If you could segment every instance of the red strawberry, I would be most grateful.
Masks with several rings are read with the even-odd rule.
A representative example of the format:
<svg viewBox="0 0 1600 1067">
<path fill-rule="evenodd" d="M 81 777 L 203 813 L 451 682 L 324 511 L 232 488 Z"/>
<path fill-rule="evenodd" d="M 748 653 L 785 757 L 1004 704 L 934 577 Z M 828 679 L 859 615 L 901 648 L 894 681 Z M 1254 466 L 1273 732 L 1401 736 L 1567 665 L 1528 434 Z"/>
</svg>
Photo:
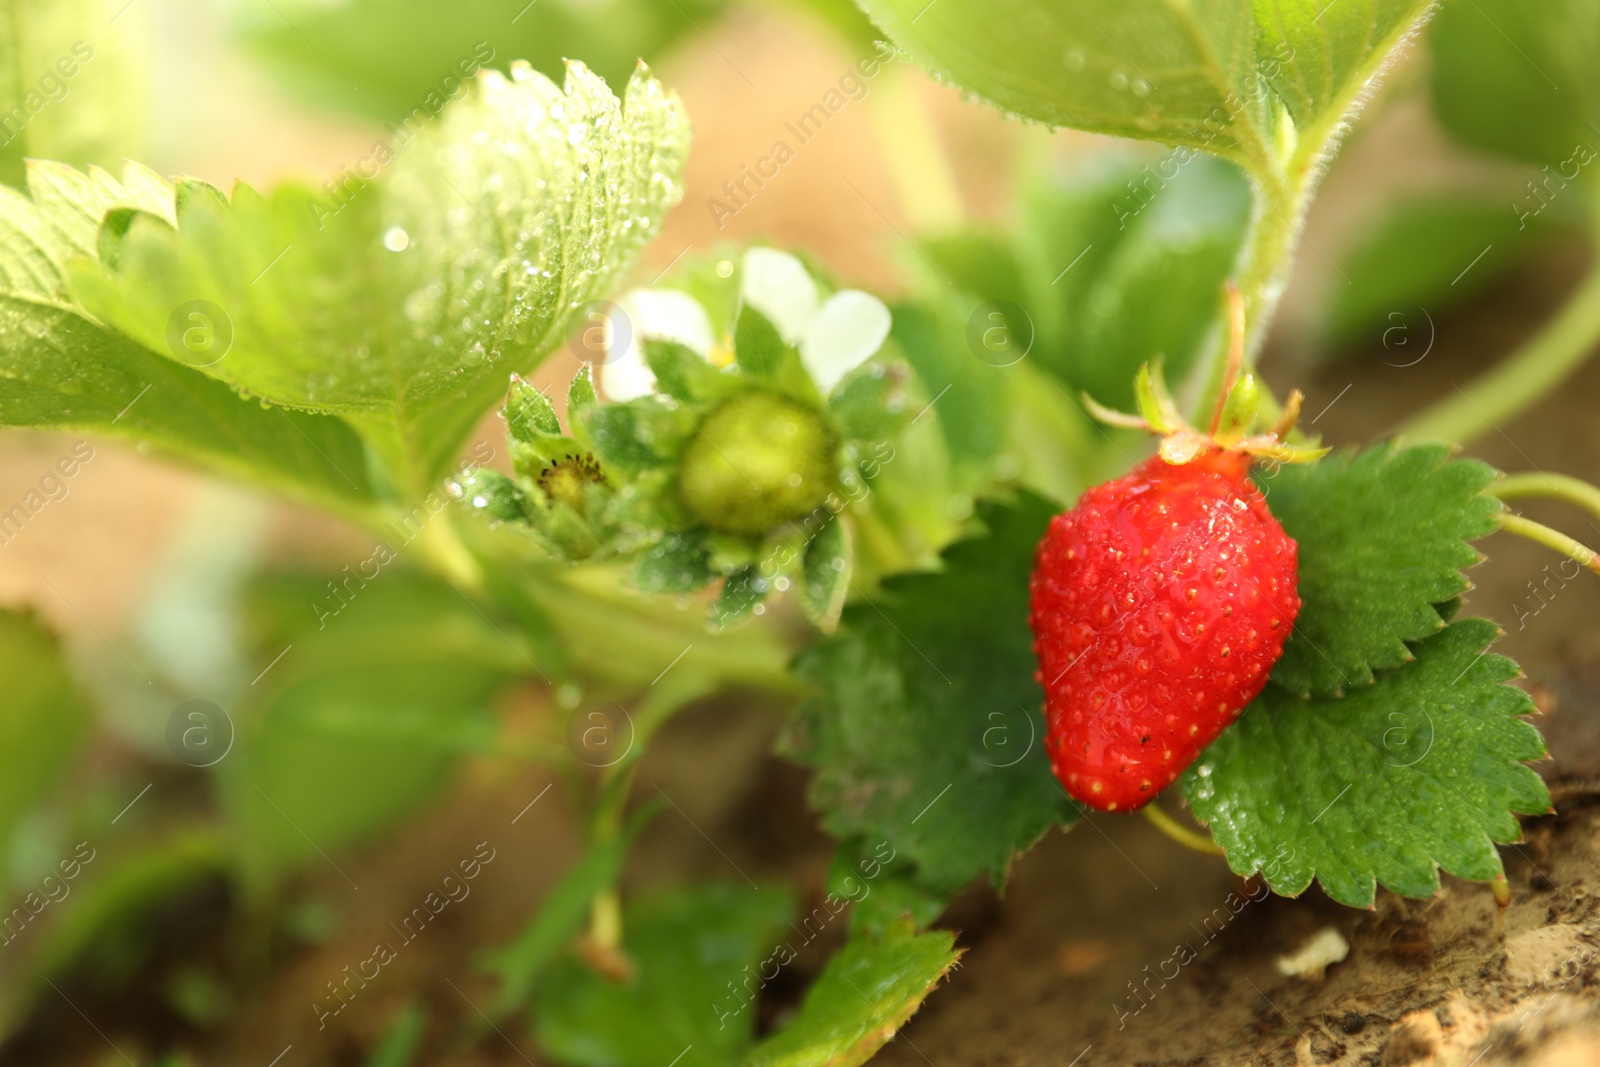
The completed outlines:
<svg viewBox="0 0 1600 1067">
<path fill-rule="evenodd" d="M 1292 629 L 1301 602 L 1297 595 L 1297 550 L 1247 476 L 1252 456 L 1244 450 L 1203 443 L 1190 431 L 1170 453 L 1191 453 L 1186 463 L 1172 463 L 1158 454 L 1125 477 L 1088 490 L 1073 509 L 1054 518 L 1039 547 L 1031 585 L 1031 617 L 1048 721 L 1048 750 L 1055 773 L 1071 796 L 1099 810 L 1120 811 L 1138 809 L 1175 780 L 1261 690 Z"/>
</svg>

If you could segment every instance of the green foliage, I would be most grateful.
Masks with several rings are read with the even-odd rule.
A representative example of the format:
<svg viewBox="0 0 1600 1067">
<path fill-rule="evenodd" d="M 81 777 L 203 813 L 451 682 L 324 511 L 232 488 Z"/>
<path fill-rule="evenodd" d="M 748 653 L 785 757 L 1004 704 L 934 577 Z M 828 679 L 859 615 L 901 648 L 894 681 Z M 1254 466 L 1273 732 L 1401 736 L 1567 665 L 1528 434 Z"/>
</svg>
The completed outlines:
<svg viewBox="0 0 1600 1067">
<path fill-rule="evenodd" d="M 1467 542 L 1493 532 L 1500 502 L 1483 492 L 1496 473 L 1477 461 L 1452 460 L 1447 446 L 1435 445 L 1335 453 L 1313 464 L 1284 466 L 1258 476 L 1272 511 L 1299 547 L 1299 591 L 1303 604 L 1283 656 L 1272 670 L 1271 681 L 1295 695 L 1333 696 L 1371 683 L 1374 670 L 1398 666 L 1412 658 L 1407 645 L 1444 627 L 1437 605 L 1458 597 L 1470 585 L 1461 570 L 1482 558 Z"/>
<path fill-rule="evenodd" d="M 511 678 L 537 671 L 520 636 L 510 637 L 451 585 L 404 570 L 392 554 L 376 550 L 370 560 L 382 567 L 370 581 L 343 573 L 337 583 L 285 576 L 263 581 L 253 605 L 254 641 L 261 663 L 283 654 L 254 687 L 257 704 L 238 720 L 237 750 L 219 765 L 227 804 L 249 844 L 248 861 L 268 874 L 387 829 L 413 811 L 447 781 L 461 752 L 493 751 L 499 730 L 487 705 Z M 367 560 L 353 570 L 373 571 Z"/>
<path fill-rule="evenodd" d="M 1349 284 L 1335 285 L 1319 326 L 1322 343 L 1335 347 L 1381 344 L 1390 365 L 1406 366 L 1424 357 L 1440 316 L 1483 291 L 1521 262 L 1580 205 L 1575 198 L 1557 201 L 1551 214 L 1540 210 L 1543 201 L 1530 197 L 1521 211 L 1533 213 L 1533 218 L 1521 219 L 1516 206 L 1499 199 L 1431 196 L 1397 202 L 1362 239 L 1340 267 Z"/>
<path fill-rule="evenodd" d="M 750 1067 L 855 1067 L 866 1062 L 906 1022 L 959 957 L 949 932 L 917 934 L 910 918 L 894 922 L 881 932 L 859 932 L 831 959 L 808 992 L 798 1014 L 782 1031 L 757 1046 L 745 1062 Z"/>
<path fill-rule="evenodd" d="M 1330 4 L 1325 0 L 1255 0 L 1254 7 L 1258 28 L 1261 71 L 1299 130 L 1343 116 L 1357 95 L 1370 90 L 1366 83 L 1373 61 L 1384 62 L 1397 39 L 1419 24 L 1433 0 L 1357 0 Z"/>
<path fill-rule="evenodd" d="M 1047 123 L 1204 150 L 1234 160 L 1263 176 L 1278 169 L 1276 104 L 1282 103 L 1299 131 L 1316 130 L 1311 149 L 1318 152 L 1397 40 L 1414 28 L 1429 7 L 1423 0 L 1358 0 L 1334 10 L 1312 0 L 1223 0 L 1174 5 L 1154 0 L 1087 0 L 1061 5 L 1005 0 L 1000 4 L 953 0 L 928 5 L 916 0 L 864 0 L 863 6 L 894 41 L 935 74 L 1005 110 Z"/>
<path fill-rule="evenodd" d="M 141 151 L 145 126 L 145 65 L 136 43 L 132 18 L 110 33 L 94 32 L 120 14 L 120 0 L 10 0 L 0 27 L 0 133 L 0 181 L 16 187 L 25 183 L 24 159 L 53 159 L 77 166 L 110 166 Z"/>
<path fill-rule="evenodd" d="M 343 417 L 360 430 L 401 488 L 419 495 L 439 477 L 470 428 L 503 388 L 507 373 L 528 370 L 558 342 L 572 312 L 609 288 L 681 193 L 677 178 L 686 149 L 688 126 L 676 101 L 642 70 L 630 81 L 624 103 L 584 67 L 572 66 L 564 89 L 525 68 L 480 77 L 468 96 L 416 133 L 396 134 L 386 171 L 371 185 L 344 183 L 324 199 L 290 185 L 263 197 L 241 184 L 231 198 L 192 180 L 176 186 L 176 207 L 151 205 L 131 216 L 112 214 L 101 229 L 100 261 L 82 263 L 72 272 L 74 293 L 95 316 L 154 352 L 164 350 L 174 309 L 196 300 L 211 301 L 232 324 L 232 350 L 200 367 L 203 373 L 276 404 Z"/>
<path fill-rule="evenodd" d="M 750 1002 L 771 953 L 783 941 L 795 903 L 785 892 L 706 884 L 659 895 L 625 909 L 624 948 L 634 967 L 633 976 L 621 982 L 608 981 L 572 957 L 560 962 L 544 984 L 536 1005 L 535 1033 L 548 1055 L 578 1067 L 657 1067 L 677 1061 L 678 1067 L 733 1067 L 754 1039 L 755 1013 Z"/>
<path fill-rule="evenodd" d="M 596 896 L 617 884 L 626 853 L 652 813 L 649 809 L 633 818 L 624 833 L 593 844 L 580 859 L 545 896 L 535 914 L 516 938 L 488 958 L 487 965 L 503 981 L 492 1014 L 498 1018 L 526 1005 L 541 981 L 580 929 Z"/>
<path fill-rule="evenodd" d="M 1175 382 L 1191 368 L 1215 316 L 1221 286 L 1233 267 L 1249 215 L 1249 190 L 1233 168 L 1183 151 L 1141 163 L 1090 168 L 1041 181 L 1026 192 L 1024 216 L 1011 235 L 969 235 L 931 242 L 928 252 L 943 273 L 978 301 L 1011 303 L 1027 317 L 1005 326 L 1030 338 L 1012 342 L 1027 351 L 1026 356 L 1103 403 L 1120 408 L 1132 407 L 1131 383 L 1140 365 L 1159 355 Z M 967 377 L 984 381 L 985 368 L 973 346 L 987 347 L 998 309 L 984 303 L 991 319 L 978 327 L 953 321 L 940 325 L 958 375 L 949 379 L 967 393 Z M 901 343 L 921 373 L 936 347 L 928 338 L 910 333 L 920 325 L 913 318 Z M 952 398 L 964 410 L 987 413 L 991 436 L 1004 418 L 1000 405 L 984 394 Z M 955 454 L 984 457 L 983 441 L 954 438 L 950 442 Z M 996 351 L 992 360 L 1000 365 L 1024 355 Z M 943 376 L 931 378 L 930 387 L 944 385 Z"/>
<path fill-rule="evenodd" d="M 88 429 L 147 442 L 185 459 L 200 460 L 240 476 L 250 476 L 341 511 L 356 511 L 373 492 L 360 439 L 346 424 L 325 416 L 262 406 L 168 355 L 165 318 L 148 348 L 110 331 L 73 300 L 67 279 L 70 263 L 96 253 L 100 219 L 125 208 L 173 219 L 172 188 L 152 172 L 129 162 L 120 182 L 99 169 L 83 173 L 55 163 L 34 162 L 28 175 L 28 197 L 0 187 L 0 426 Z M 208 329 L 214 325 L 202 311 L 198 320 L 183 322 L 183 328 Z"/>
<path fill-rule="evenodd" d="M 1473 880 L 1492 880 L 1503 871 L 1494 843 L 1517 841 L 1521 833 L 1513 813 L 1537 814 L 1550 810 L 1549 795 L 1538 775 L 1520 763 L 1545 755 L 1537 730 L 1517 717 L 1534 711 L 1529 695 L 1504 683 L 1518 674 L 1512 661 L 1483 652 L 1498 630 L 1486 620 L 1467 618 L 1414 645 L 1415 661 L 1378 674 L 1375 684 L 1337 699 L 1298 700 L 1271 685 L 1182 777 L 1183 794 L 1241 874 L 1263 869 L 1276 893 L 1298 895 L 1316 877 L 1331 898 L 1353 906 L 1371 907 L 1376 883 L 1411 897 L 1437 893 L 1439 869 Z"/>
<path fill-rule="evenodd" d="M 1596 143 L 1594 123 L 1600 116 L 1600 69 L 1594 58 L 1600 51 L 1600 6 L 1593 0 L 1548 0 L 1534 5 L 1511 0 L 1475 0 L 1468 4 L 1445 4 L 1430 34 L 1435 112 L 1452 134 L 1468 145 L 1556 170 L 1580 147 Z"/>
<path fill-rule="evenodd" d="M 1260 153 L 1264 142 L 1258 99 L 1246 86 L 1254 71 L 1256 26 L 1248 0 L 1212 0 L 1179 8 L 1153 0 L 1089 0 L 1063 5 L 1007 0 L 999 4 L 954 0 L 926 6 L 913 0 L 868 0 L 862 5 L 892 40 L 937 76 L 970 91 L 1002 109 L 1049 124 L 1206 149 L 1243 159 Z M 1236 116 L 1228 101 L 1246 103 Z"/>
<path fill-rule="evenodd" d="M 444 7 L 430 0 L 359 0 L 336 4 L 305 0 L 253 0 L 241 13 L 238 30 L 246 43 L 302 95 L 384 121 L 402 121 L 418 108 L 437 112 L 443 102 L 459 94 L 459 84 L 480 66 L 505 70 L 511 59 L 525 59 L 548 77 L 560 79 L 567 59 L 578 58 L 612 85 L 627 79 L 641 56 L 653 61 L 696 25 L 706 23 L 726 5 L 724 0 L 602 0 L 540 0 L 512 5 L 496 0 L 469 0 Z"/>
<path fill-rule="evenodd" d="M 9 841 L 16 826 L 60 780 L 89 725 L 91 716 L 88 703 L 66 664 L 57 639 L 32 615 L 0 611 L 0 678 L 5 678 L 5 714 L 0 719 L 0 754 L 0 847 Z"/>
<path fill-rule="evenodd" d="M 942 571 L 899 575 L 885 581 L 881 598 L 847 607 L 839 634 L 803 652 L 793 670 L 818 693 L 801 708 L 784 743 L 790 755 L 816 770 L 810 796 L 829 830 L 841 838 L 884 840 L 916 863 L 918 883 L 934 891 L 951 892 L 982 874 L 1001 884 L 1015 851 L 1027 848 L 1054 824 L 1073 822 L 1078 812 L 1056 786 L 1046 761 L 1028 613 L 1028 587 L 1035 546 L 1055 508 L 1039 497 L 1023 494 L 1012 505 L 985 504 L 978 514 L 988 533 L 946 548 Z"/>
</svg>

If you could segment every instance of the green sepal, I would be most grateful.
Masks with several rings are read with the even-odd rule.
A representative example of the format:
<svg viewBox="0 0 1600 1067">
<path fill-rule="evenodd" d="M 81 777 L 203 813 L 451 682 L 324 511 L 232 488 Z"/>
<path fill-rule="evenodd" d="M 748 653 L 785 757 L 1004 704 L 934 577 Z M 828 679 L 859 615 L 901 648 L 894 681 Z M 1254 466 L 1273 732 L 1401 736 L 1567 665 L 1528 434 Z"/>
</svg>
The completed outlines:
<svg viewBox="0 0 1600 1067">
<path fill-rule="evenodd" d="M 1255 375 L 1245 371 L 1230 389 L 1222 411 L 1216 433 L 1219 437 L 1228 438 L 1248 434 L 1256 421 L 1260 394 L 1259 384 Z"/>
<path fill-rule="evenodd" d="M 734 334 L 736 363 L 743 374 L 773 387 L 796 400 L 820 407 L 824 399 L 801 361 L 798 350 L 784 341 L 773 324 L 760 312 L 749 305 L 742 305 L 739 311 Z"/>
<path fill-rule="evenodd" d="M 754 565 L 746 565 L 731 573 L 724 582 L 721 592 L 711 606 L 709 623 L 714 628 L 720 629 L 740 620 L 749 614 L 765 599 L 772 589 L 772 581 L 761 576 L 759 568 Z"/>
<path fill-rule="evenodd" d="M 1156 433 L 1169 434 L 1185 425 L 1183 418 L 1165 383 L 1161 368 L 1161 362 L 1158 357 L 1153 363 L 1149 362 L 1142 364 L 1135 381 L 1135 390 L 1138 408 L 1145 421 Z"/>
<path fill-rule="evenodd" d="M 874 360 L 851 372 L 831 394 L 827 406 L 841 437 L 847 440 L 878 441 L 890 438 L 907 422 L 902 386 L 907 376 L 906 368 L 900 363 L 884 363 Z"/>
<path fill-rule="evenodd" d="M 596 456 L 603 465 L 631 474 L 667 467 L 673 463 L 687 433 L 692 432 L 678 413 L 669 410 L 653 396 L 623 403 L 597 404 L 585 410 L 579 420 Z"/>
<path fill-rule="evenodd" d="M 832 632 L 836 626 L 850 587 L 852 553 L 850 531 L 842 518 L 834 517 L 809 542 L 804 553 L 800 583 L 801 603 L 808 617 L 825 632 Z"/>
<path fill-rule="evenodd" d="M 590 409 L 598 404 L 598 396 L 594 385 L 592 367 L 590 363 L 584 363 L 570 382 L 567 395 L 567 413 L 568 423 L 573 433 L 583 439 L 582 416 Z M 585 446 L 592 448 L 592 444 L 584 439 Z"/>
<path fill-rule="evenodd" d="M 508 393 L 505 412 L 508 431 L 513 440 L 536 446 L 543 438 L 562 435 L 561 425 L 549 397 L 519 376 L 513 376 Z"/>
<path fill-rule="evenodd" d="M 734 334 L 736 361 L 741 372 L 753 378 L 776 384 L 780 367 L 789 348 L 772 322 L 752 306 L 745 304 L 738 311 Z"/>
<path fill-rule="evenodd" d="M 684 402 L 711 403 L 737 390 L 741 384 L 734 376 L 723 373 L 699 354 L 686 346 L 668 341 L 646 340 L 644 344 L 645 360 L 656 377 L 657 391 Z"/>
<path fill-rule="evenodd" d="M 685 531 L 669 532 L 638 558 L 632 573 L 632 582 L 641 592 L 679 594 L 692 592 L 711 584 L 718 577 L 711 565 L 711 551 L 706 532 L 702 527 Z"/>
<path fill-rule="evenodd" d="M 526 521 L 527 517 L 525 506 L 526 494 L 516 482 L 501 472 L 486 468 L 473 468 L 459 480 L 459 497 L 470 509 L 498 522 Z"/>
</svg>

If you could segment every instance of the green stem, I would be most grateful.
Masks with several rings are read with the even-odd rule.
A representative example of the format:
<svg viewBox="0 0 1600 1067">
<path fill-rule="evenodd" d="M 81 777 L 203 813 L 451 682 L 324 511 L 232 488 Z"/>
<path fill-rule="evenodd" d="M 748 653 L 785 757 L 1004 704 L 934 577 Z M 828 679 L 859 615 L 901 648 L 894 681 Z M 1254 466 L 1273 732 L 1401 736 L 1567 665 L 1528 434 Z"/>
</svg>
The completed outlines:
<svg viewBox="0 0 1600 1067">
<path fill-rule="evenodd" d="M 1526 410 L 1577 369 L 1600 341 L 1600 254 L 1596 256 L 1585 277 L 1559 313 L 1537 334 L 1493 369 L 1402 425 L 1398 433 L 1414 440 L 1444 440 L 1463 444 Z"/>
<path fill-rule="evenodd" d="M 1543 497 L 1562 500 L 1587 510 L 1600 519 L 1600 488 L 1568 475 L 1535 472 L 1506 476 L 1490 486 L 1490 493 L 1503 501 L 1533 497 Z"/>
<path fill-rule="evenodd" d="M 1574 538 L 1514 513 L 1506 512 L 1499 515 L 1498 522 L 1502 529 L 1517 534 L 1571 558 L 1580 564 L 1600 574 L 1600 555 Z"/>
<path fill-rule="evenodd" d="M 1246 310 L 1245 368 L 1253 368 L 1280 298 L 1286 288 L 1307 209 L 1360 101 L 1372 91 L 1401 43 L 1431 12 L 1431 6 L 1414 21 L 1400 21 L 1384 40 L 1375 44 L 1361 70 L 1351 72 L 1338 93 L 1320 110 L 1320 117 L 1300 131 L 1292 128 L 1287 114 L 1280 114 L 1278 137 L 1268 159 L 1258 151 L 1248 157 L 1253 165 L 1241 165 L 1255 195 L 1252 216 L 1235 272 Z M 1199 388 L 1189 397 L 1192 417 L 1202 419 L 1219 392 L 1227 366 L 1227 338 L 1219 328 L 1212 333 L 1191 381 Z"/>
<path fill-rule="evenodd" d="M 1211 838 L 1182 825 L 1155 802 L 1151 802 L 1141 809 L 1146 818 L 1164 834 L 1181 845 L 1206 855 L 1225 856 L 1225 851 Z"/>
</svg>

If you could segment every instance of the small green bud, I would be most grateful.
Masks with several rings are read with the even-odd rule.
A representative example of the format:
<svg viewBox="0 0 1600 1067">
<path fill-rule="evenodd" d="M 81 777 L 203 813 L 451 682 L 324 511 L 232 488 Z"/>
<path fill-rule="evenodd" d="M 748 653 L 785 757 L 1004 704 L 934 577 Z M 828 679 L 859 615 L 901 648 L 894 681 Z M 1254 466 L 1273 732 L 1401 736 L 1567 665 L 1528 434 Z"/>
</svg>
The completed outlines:
<svg viewBox="0 0 1600 1067">
<path fill-rule="evenodd" d="M 765 389 L 738 393 L 713 410 L 687 442 L 679 463 L 680 495 L 689 513 L 714 531 L 756 537 L 787 521 L 800 519 L 821 505 L 837 481 L 837 442 L 817 410 Z"/>
</svg>

